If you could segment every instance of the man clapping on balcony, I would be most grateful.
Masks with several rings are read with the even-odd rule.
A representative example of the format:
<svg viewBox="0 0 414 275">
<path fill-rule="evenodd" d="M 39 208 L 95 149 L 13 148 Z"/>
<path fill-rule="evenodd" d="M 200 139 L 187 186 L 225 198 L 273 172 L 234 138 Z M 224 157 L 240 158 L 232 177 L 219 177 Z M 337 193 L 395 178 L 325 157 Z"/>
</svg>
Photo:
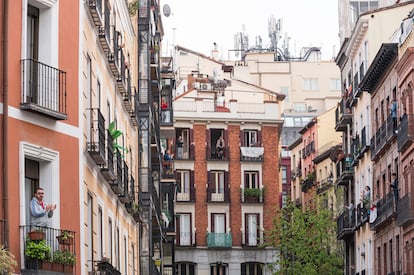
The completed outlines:
<svg viewBox="0 0 414 275">
<path fill-rule="evenodd" d="M 31 225 L 38 226 L 47 226 L 48 224 L 48 218 L 50 218 L 53 216 L 53 212 L 56 208 L 56 204 L 49 204 L 44 201 L 44 192 L 43 188 L 39 187 L 35 190 L 34 196 L 31 201 L 30 204 L 31 221 Z"/>
</svg>

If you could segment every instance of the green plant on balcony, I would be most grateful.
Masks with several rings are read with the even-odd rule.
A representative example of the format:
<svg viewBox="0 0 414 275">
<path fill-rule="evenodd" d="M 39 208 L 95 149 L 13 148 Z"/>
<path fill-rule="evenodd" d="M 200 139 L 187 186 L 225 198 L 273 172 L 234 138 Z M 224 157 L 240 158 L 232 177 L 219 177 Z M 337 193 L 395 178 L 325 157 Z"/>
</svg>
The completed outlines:
<svg viewBox="0 0 414 275">
<path fill-rule="evenodd" d="M 312 182 L 315 181 L 316 177 L 316 176 L 315 172 L 312 172 L 307 175 L 307 180 Z"/>
<path fill-rule="evenodd" d="M 258 198 L 260 197 L 262 192 L 261 193 L 261 189 L 257 188 L 244 188 L 244 194 L 245 198 Z"/>
<path fill-rule="evenodd" d="M 113 140 L 113 149 L 116 151 L 127 153 L 128 153 L 128 150 L 124 147 L 117 143 L 116 140 L 117 138 L 123 135 L 123 132 L 117 129 L 116 129 L 115 125 L 116 127 L 115 121 L 114 121 L 110 123 L 109 126 L 108 130 Z M 124 158 L 124 154 L 122 154 L 122 158 Z"/>
<path fill-rule="evenodd" d="M 56 237 L 59 243 L 62 244 L 72 244 L 73 242 L 74 237 L 73 233 L 67 230 L 63 230 L 60 235 Z"/>
<path fill-rule="evenodd" d="M 76 255 L 71 252 L 67 250 L 58 250 L 54 252 L 53 257 L 53 262 L 56 263 L 65 265 L 74 266 L 76 262 Z"/>
<path fill-rule="evenodd" d="M 27 240 L 26 244 L 25 255 L 31 259 L 36 260 L 46 260 L 50 258 L 51 247 L 47 244 L 45 240 L 37 241 L 35 241 Z"/>
<path fill-rule="evenodd" d="M 8 274 L 6 275 L 12 274 L 12 272 L 17 265 L 17 263 L 15 259 L 15 256 L 3 246 L 0 246 L 0 273 L 3 274 Z"/>
</svg>

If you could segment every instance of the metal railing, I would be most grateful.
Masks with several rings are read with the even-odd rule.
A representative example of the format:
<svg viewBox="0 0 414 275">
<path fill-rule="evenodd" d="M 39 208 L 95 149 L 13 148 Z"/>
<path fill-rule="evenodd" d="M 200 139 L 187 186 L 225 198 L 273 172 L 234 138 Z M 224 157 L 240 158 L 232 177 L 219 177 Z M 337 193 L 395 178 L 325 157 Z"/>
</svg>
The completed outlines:
<svg viewBox="0 0 414 275">
<path fill-rule="evenodd" d="M 77 258 L 75 253 L 76 235 L 75 231 L 45 227 L 26 225 L 20 227 L 20 231 L 24 245 L 24 255 L 25 269 L 40 270 L 45 270 L 75 274 L 76 274 L 76 264 Z"/>
<path fill-rule="evenodd" d="M 67 119 L 66 108 L 66 72 L 53 67 L 33 59 L 24 59 L 26 60 L 21 60 L 22 94 L 21 108 L 24 109 L 34 111 L 58 119 Z"/>
</svg>

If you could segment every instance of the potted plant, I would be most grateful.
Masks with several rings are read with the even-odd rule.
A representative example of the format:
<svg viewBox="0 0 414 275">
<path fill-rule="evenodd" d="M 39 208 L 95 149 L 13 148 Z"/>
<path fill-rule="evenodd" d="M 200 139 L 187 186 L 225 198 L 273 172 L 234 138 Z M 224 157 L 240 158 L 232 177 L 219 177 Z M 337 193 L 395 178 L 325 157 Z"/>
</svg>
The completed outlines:
<svg viewBox="0 0 414 275">
<path fill-rule="evenodd" d="M 35 241 L 27 240 L 26 244 L 25 253 L 26 257 L 27 255 L 27 260 L 28 268 L 31 269 L 39 269 L 39 263 L 50 258 L 51 247 L 47 244 L 45 240 Z"/>
<path fill-rule="evenodd" d="M 60 245 L 61 244 L 65 245 L 69 245 L 73 244 L 74 236 L 72 232 L 67 230 L 63 230 L 60 235 L 56 237 Z"/>
<path fill-rule="evenodd" d="M 28 236 L 31 241 L 35 241 L 44 240 L 45 238 L 45 234 L 44 230 L 40 228 L 37 228 L 33 230 L 29 232 L 28 231 Z"/>
<path fill-rule="evenodd" d="M 73 267 L 76 263 L 76 255 L 68 250 L 58 250 L 54 252 L 53 257 L 53 264 L 54 262 L 56 268 L 55 271 L 62 272 L 63 269 L 65 273 L 66 272 L 72 272 L 73 268 Z"/>
<path fill-rule="evenodd" d="M 13 273 L 12 272 L 17 265 L 17 263 L 15 259 L 15 256 L 3 246 L 0 246 L 0 273 L 5 275 L 5 274 L 9 275 Z"/>
<path fill-rule="evenodd" d="M 258 188 L 244 188 L 244 192 L 245 198 L 259 198 L 261 194 L 261 190 Z"/>
</svg>

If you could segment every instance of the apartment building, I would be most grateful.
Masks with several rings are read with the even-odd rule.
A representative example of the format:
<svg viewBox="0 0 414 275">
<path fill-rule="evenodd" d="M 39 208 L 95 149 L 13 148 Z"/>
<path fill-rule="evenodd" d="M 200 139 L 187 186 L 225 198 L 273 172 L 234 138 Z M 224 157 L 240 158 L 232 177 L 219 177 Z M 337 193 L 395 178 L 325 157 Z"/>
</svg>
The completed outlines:
<svg viewBox="0 0 414 275">
<path fill-rule="evenodd" d="M 175 181 L 177 190 L 175 206 L 176 224 L 175 257 L 176 271 L 183 274 L 271 274 L 266 264 L 274 262 L 277 252 L 271 247 L 259 248 L 264 241 L 264 235 L 272 226 L 272 217 L 279 206 L 280 178 L 279 173 L 280 150 L 279 141 L 282 124 L 280 103 L 284 96 L 245 81 L 237 80 L 231 66 L 182 47 L 176 47 L 177 81 L 177 95 L 173 101 L 174 135 L 162 137 L 162 146 L 174 155 L 173 161 L 165 159 L 163 166 L 167 172 L 173 164 L 175 173 L 170 176 L 170 181 Z"/>
<path fill-rule="evenodd" d="M 124 274 L 136 274 L 139 269 L 139 234 L 137 222 L 139 221 L 138 204 L 138 151 L 138 121 L 137 106 L 134 100 L 137 96 L 137 40 L 134 23 L 130 18 L 126 1 L 86 1 L 80 6 L 81 14 L 81 32 L 83 38 L 80 45 L 80 94 L 82 99 L 81 114 L 83 129 L 82 147 L 83 180 L 81 185 L 82 225 L 81 254 L 84 259 L 82 274 L 87 274 L 96 270 L 103 271 L 114 271 Z"/>
<path fill-rule="evenodd" d="M 282 151 L 281 161 L 282 165 L 282 183 L 280 196 L 282 201 L 291 196 L 291 188 L 290 179 L 295 168 L 291 166 L 291 154 L 287 148 L 301 136 L 298 132 L 310 122 L 312 118 L 328 110 L 336 105 L 340 98 L 340 72 L 334 61 L 320 61 L 320 49 L 315 47 L 303 49 L 303 57 L 299 57 L 283 56 L 276 61 L 273 52 L 246 52 L 243 60 L 234 62 L 226 62 L 226 64 L 234 66 L 234 77 L 285 95 L 282 114 L 284 122 L 281 139 Z"/>
<path fill-rule="evenodd" d="M 4 1 L 0 2 L 1 39 L 3 42 L 0 46 L 1 57 L 0 136 L 1 143 L 0 154 L 1 218 L 1 242 L 16 258 L 18 265 L 14 272 L 20 274 L 28 274 L 30 269 L 46 269 L 40 259 L 27 257 L 29 249 L 39 243 L 47 252 L 48 259 L 64 252 L 66 257 L 65 273 L 80 274 L 82 266 L 81 239 L 81 199 L 79 194 L 82 184 L 80 141 L 82 137 L 79 108 L 80 97 L 78 91 L 80 86 L 79 75 L 79 3 L 75 1 Z M 32 226 L 29 203 L 38 187 L 44 188 L 38 192 L 50 204 L 57 204 L 52 217 L 41 227 Z M 37 232 L 42 241 L 30 238 L 29 232 Z M 65 234 L 68 241 L 61 244 L 57 239 Z"/>
<path fill-rule="evenodd" d="M 317 209 L 322 206 L 329 207 L 334 211 L 334 205 L 336 208 L 336 190 L 333 189 L 337 173 L 332 157 L 340 144 L 341 140 L 339 133 L 336 133 L 334 129 L 334 121 L 335 107 L 315 117 L 304 127 L 299 131 L 300 137 L 288 147 L 291 152 L 292 166 L 294 168 L 292 174 L 292 195 L 291 199 L 297 206 L 307 210 L 312 210 Z"/>
<path fill-rule="evenodd" d="M 398 124 L 397 143 L 399 155 L 398 156 L 398 165 L 393 166 L 398 168 L 397 172 L 399 181 L 397 194 L 392 194 L 398 202 L 396 206 L 397 216 L 397 223 L 401 228 L 399 242 L 395 239 L 395 244 L 398 248 L 398 252 L 395 256 L 397 271 L 401 270 L 401 273 L 410 274 L 414 272 L 413 233 L 414 208 L 413 205 L 413 178 L 414 180 L 413 167 L 413 116 L 414 112 L 413 107 L 413 97 L 411 84 L 413 77 L 412 69 L 409 69 L 413 61 L 413 45 L 412 34 L 413 28 L 412 19 L 412 13 L 408 18 L 404 20 L 402 25 L 404 29 L 399 45 L 398 53 L 399 57 L 395 69 L 398 77 L 397 96 L 397 114 Z"/>
<path fill-rule="evenodd" d="M 343 146 L 342 150 L 345 162 L 336 162 L 339 169 L 337 184 L 345 187 L 345 193 L 343 205 L 348 207 L 352 204 L 355 210 L 351 216 L 344 211 L 338 218 L 338 238 L 345 242 L 345 274 L 383 274 L 400 271 L 400 262 L 396 257 L 400 255 L 400 234 L 395 222 L 395 208 L 391 208 L 392 195 L 388 194 L 390 189 L 391 174 L 398 170 L 398 154 L 395 150 L 396 146 L 395 127 L 390 111 L 394 99 L 398 97 L 397 82 L 397 77 L 392 75 L 391 70 L 396 54 L 391 44 L 385 44 L 396 32 L 402 21 L 411 12 L 413 1 L 408 1 L 364 13 L 357 20 L 351 36 L 344 42 L 336 60 L 341 70 L 342 88 L 342 99 L 339 103 L 336 113 L 336 130 L 343 133 Z M 382 76 L 387 77 L 389 81 L 379 82 Z M 382 233 L 388 241 L 383 242 Z"/>
</svg>

